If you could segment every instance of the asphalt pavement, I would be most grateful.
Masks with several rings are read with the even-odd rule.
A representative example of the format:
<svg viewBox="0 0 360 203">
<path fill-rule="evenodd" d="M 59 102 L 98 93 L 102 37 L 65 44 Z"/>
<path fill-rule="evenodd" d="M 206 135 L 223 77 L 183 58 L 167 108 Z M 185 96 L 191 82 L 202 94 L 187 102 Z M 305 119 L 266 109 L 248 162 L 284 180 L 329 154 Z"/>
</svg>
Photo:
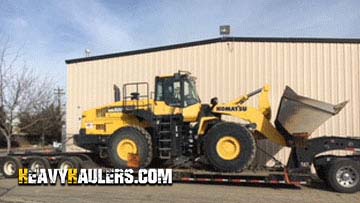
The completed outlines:
<svg viewBox="0 0 360 203">
<path fill-rule="evenodd" d="M 353 194 L 342 194 L 331 191 L 322 183 L 317 183 L 310 186 L 294 187 L 243 185 L 225 185 L 203 184 L 195 184 L 175 183 L 170 186 L 63 186 L 59 185 L 53 186 L 30 186 L 18 185 L 17 179 L 0 179 L 0 202 L 14 203 L 31 202 L 50 202 L 54 203 L 61 202 L 81 203 L 98 202 L 194 202 L 242 202 L 251 203 L 255 202 L 278 203 L 287 202 L 296 203 L 317 202 L 332 203 L 330 202 L 343 203 L 360 202 L 360 192 Z"/>
</svg>

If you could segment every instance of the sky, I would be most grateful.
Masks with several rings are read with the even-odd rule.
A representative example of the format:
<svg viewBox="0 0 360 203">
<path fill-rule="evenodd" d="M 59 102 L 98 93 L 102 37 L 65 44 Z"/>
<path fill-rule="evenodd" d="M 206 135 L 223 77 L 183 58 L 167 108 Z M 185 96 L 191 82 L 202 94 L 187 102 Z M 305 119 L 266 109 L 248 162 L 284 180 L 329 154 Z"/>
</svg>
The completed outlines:
<svg viewBox="0 0 360 203">
<path fill-rule="evenodd" d="M 90 49 L 92 56 L 96 55 L 140 49 L 219 37 L 219 25 L 227 24 L 231 26 L 231 36 L 242 37 L 308 37 L 331 38 L 360 38 L 360 0 L 240 0 L 236 1 L 224 0 L 200 0 L 165 1 L 129 0 L 98 0 L 0 0 L 0 37 L 9 39 L 11 46 L 21 48 L 22 58 L 29 67 L 51 78 L 61 87 L 66 87 L 66 60 L 85 56 L 84 49 Z"/>
</svg>

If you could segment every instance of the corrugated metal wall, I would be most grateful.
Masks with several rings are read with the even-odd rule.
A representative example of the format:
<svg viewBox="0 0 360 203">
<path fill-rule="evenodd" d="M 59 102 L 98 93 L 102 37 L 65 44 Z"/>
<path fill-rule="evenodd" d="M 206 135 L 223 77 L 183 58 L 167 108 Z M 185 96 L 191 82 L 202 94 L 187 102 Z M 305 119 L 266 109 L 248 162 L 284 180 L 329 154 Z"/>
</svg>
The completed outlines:
<svg viewBox="0 0 360 203">
<path fill-rule="evenodd" d="M 313 136 L 324 135 L 337 135 L 360 136 L 360 85 L 359 81 L 360 57 L 360 44 L 352 43 L 311 43 L 289 42 L 221 42 L 195 46 L 98 60 L 68 64 L 67 103 L 67 133 L 71 135 L 79 131 L 81 111 L 114 101 L 112 85 L 136 81 L 148 81 L 153 89 L 155 75 L 173 74 L 178 70 L 187 70 L 197 77 L 197 87 L 202 101 L 208 103 L 210 99 L 215 96 L 219 97 L 219 101 L 225 102 L 262 86 L 266 83 L 272 86 L 271 100 L 273 109 L 273 119 L 275 118 L 280 98 L 287 84 L 300 94 L 332 103 L 336 103 L 346 100 L 350 101 L 344 110 L 338 115 L 330 119 L 315 132 Z M 265 142 L 261 146 L 275 155 L 284 162 L 290 150 L 280 149 L 270 143 Z M 256 105 L 256 99 L 249 104 Z"/>
</svg>

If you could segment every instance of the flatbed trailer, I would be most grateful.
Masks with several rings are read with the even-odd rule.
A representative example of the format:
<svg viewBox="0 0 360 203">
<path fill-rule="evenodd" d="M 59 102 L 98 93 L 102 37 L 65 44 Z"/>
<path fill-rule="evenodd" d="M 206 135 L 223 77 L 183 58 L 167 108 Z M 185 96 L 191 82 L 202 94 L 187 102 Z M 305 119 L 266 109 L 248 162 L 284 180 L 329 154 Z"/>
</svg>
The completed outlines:
<svg viewBox="0 0 360 203">
<path fill-rule="evenodd" d="M 310 183 L 314 177 L 310 174 L 294 174 L 290 176 L 286 171 L 273 170 L 269 169 L 253 170 L 245 170 L 240 173 L 229 173 L 209 171 L 193 169 L 174 169 L 173 172 L 173 180 L 176 182 L 183 182 L 206 183 L 231 184 L 241 184 L 245 183 L 248 184 L 270 184 L 277 185 L 281 184 L 298 186 Z"/>
</svg>

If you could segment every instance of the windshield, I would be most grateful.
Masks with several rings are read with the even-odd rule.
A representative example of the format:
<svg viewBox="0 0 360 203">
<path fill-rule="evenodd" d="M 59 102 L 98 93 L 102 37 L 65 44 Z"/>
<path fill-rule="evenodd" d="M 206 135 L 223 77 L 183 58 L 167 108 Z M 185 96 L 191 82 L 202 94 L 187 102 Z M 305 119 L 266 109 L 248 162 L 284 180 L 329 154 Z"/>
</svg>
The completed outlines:
<svg viewBox="0 0 360 203">
<path fill-rule="evenodd" d="M 185 107 L 188 106 L 198 103 L 200 103 L 200 100 L 198 95 L 196 89 L 195 81 L 191 79 L 189 79 L 184 81 L 184 105 Z"/>
</svg>

